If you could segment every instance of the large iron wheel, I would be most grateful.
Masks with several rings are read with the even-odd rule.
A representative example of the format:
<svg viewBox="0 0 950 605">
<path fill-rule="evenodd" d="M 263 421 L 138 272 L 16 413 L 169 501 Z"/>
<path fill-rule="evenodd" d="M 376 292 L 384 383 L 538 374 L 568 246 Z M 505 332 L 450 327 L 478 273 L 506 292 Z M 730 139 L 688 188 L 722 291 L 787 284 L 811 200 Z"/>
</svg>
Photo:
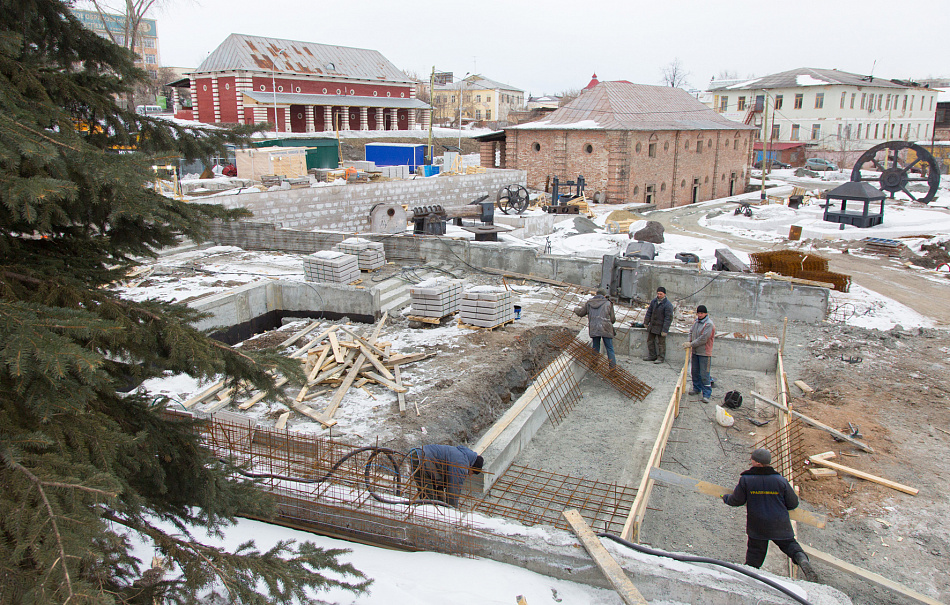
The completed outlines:
<svg viewBox="0 0 950 605">
<path fill-rule="evenodd" d="M 860 156 L 852 171 L 851 181 L 878 181 L 878 187 L 892 198 L 899 190 L 917 202 L 928 203 L 935 198 L 939 186 L 940 174 L 936 160 L 927 150 L 920 146 L 906 141 L 889 141 L 873 147 Z M 929 188 L 926 194 L 908 191 L 907 185 L 915 182 L 926 183 Z M 861 168 L 868 164 L 872 165 L 867 169 L 880 172 L 880 176 L 863 176 Z"/>
<path fill-rule="evenodd" d="M 513 184 L 504 187 L 499 190 L 496 197 L 496 205 L 503 213 L 507 215 L 511 212 L 517 214 L 521 214 L 528 208 L 529 202 L 529 194 L 526 188 L 517 184 Z"/>
</svg>

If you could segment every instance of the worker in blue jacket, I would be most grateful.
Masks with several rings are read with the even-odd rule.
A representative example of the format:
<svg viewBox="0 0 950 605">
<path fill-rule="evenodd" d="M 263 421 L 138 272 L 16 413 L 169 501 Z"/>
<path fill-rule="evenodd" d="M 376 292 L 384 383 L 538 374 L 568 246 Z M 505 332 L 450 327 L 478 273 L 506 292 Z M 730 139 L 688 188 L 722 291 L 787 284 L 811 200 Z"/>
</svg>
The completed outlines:
<svg viewBox="0 0 950 605">
<path fill-rule="evenodd" d="M 788 511 L 799 507 L 799 498 L 787 480 L 770 466 L 771 454 L 767 448 L 757 448 L 751 454 L 752 468 L 741 473 L 740 480 L 734 491 L 723 496 L 723 501 L 730 506 L 747 506 L 747 530 L 748 540 L 745 564 L 757 568 L 761 567 L 767 555 L 769 541 L 773 542 L 800 567 L 807 580 L 815 582 L 817 578 L 806 554 L 795 538 Z"/>
<path fill-rule="evenodd" d="M 411 472 L 419 491 L 419 500 L 439 500 L 453 507 L 458 507 L 460 494 L 465 480 L 469 475 L 480 473 L 484 463 L 483 457 L 465 446 L 435 445 L 427 445 L 420 448 L 415 448 L 410 451 L 409 458 Z"/>
</svg>

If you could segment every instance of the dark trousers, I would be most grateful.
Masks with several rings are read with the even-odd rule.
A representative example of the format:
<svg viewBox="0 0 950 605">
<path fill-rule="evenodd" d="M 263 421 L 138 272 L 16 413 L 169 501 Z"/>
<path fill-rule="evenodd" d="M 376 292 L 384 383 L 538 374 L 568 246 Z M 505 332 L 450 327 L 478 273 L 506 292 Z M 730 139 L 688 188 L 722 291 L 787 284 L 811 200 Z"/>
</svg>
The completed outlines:
<svg viewBox="0 0 950 605">
<path fill-rule="evenodd" d="M 438 464 L 430 460 L 425 460 L 420 449 L 412 449 L 409 456 L 411 473 L 418 490 L 418 500 L 435 500 L 446 501 L 446 487 L 443 475 L 439 471 Z"/>
<path fill-rule="evenodd" d="M 610 367 L 614 367 L 616 363 L 615 355 L 613 345 L 612 338 L 608 337 L 596 337 L 592 337 L 592 346 L 593 350 L 599 353 L 600 351 L 600 342 L 603 340 Z"/>
<path fill-rule="evenodd" d="M 747 546 L 747 550 L 745 564 L 756 568 L 760 568 L 766 557 L 769 544 L 769 540 L 754 539 L 749 536 Z M 797 564 L 802 556 L 807 557 L 798 542 L 794 538 L 783 540 L 772 540 L 791 560 Z"/>
<path fill-rule="evenodd" d="M 649 360 L 653 360 L 657 359 L 661 360 L 665 360 L 666 350 L 666 338 L 660 334 L 655 334 L 651 332 L 647 335 L 647 356 Z"/>
<path fill-rule="evenodd" d="M 712 394 L 710 374 L 710 356 L 700 355 L 692 352 L 691 361 L 691 376 L 694 391 L 701 393 L 703 397 L 709 398 Z"/>
</svg>

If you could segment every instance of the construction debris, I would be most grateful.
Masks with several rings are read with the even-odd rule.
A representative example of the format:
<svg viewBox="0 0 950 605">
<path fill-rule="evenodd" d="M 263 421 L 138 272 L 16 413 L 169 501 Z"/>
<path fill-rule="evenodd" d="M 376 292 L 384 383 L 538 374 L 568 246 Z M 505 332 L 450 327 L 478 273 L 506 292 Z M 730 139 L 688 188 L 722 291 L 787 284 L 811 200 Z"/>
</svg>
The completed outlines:
<svg viewBox="0 0 950 605">
<path fill-rule="evenodd" d="M 900 491 L 913 495 L 917 495 L 920 490 L 895 482 L 855 469 L 828 461 L 836 456 L 833 450 L 819 454 L 810 456 L 809 460 L 813 463 L 844 473 L 876 483 Z"/>
</svg>

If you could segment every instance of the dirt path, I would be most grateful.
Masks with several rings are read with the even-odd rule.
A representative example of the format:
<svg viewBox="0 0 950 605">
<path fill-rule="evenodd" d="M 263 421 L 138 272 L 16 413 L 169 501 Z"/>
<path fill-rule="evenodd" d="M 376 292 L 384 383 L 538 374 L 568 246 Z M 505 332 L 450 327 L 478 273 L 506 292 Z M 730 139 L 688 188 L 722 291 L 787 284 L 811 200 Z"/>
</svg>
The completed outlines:
<svg viewBox="0 0 950 605">
<path fill-rule="evenodd" d="M 905 267 L 895 260 L 877 256 L 870 257 L 845 254 L 837 254 L 829 257 L 829 266 L 832 271 L 850 275 L 854 283 L 897 301 L 925 316 L 933 319 L 939 327 L 950 327 L 950 278 L 941 282 Z M 698 224 L 699 220 L 708 213 L 717 209 L 734 207 L 734 202 L 713 205 L 689 206 L 666 212 L 653 213 L 648 217 L 659 222 L 672 232 L 690 236 L 705 235 L 726 243 L 731 247 L 747 253 L 770 250 L 785 247 L 785 243 L 770 243 L 741 237 L 703 227 Z"/>
</svg>

